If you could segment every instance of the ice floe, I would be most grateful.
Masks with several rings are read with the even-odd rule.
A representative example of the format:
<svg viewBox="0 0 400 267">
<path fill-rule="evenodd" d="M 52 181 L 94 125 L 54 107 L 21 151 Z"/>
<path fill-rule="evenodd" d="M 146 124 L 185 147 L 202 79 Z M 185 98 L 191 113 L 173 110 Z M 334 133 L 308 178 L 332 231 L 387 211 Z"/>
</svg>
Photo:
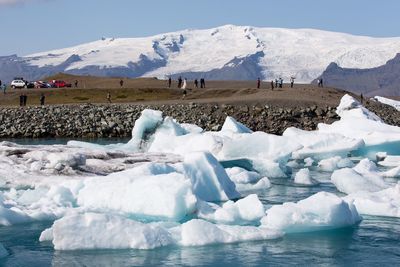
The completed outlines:
<svg viewBox="0 0 400 267">
<path fill-rule="evenodd" d="M 350 202 L 345 202 L 339 197 L 331 193 L 323 192 L 319 192 L 306 199 L 298 201 L 297 203 L 288 202 L 281 205 L 274 205 L 266 212 L 267 214 L 261 221 L 263 226 L 288 233 L 320 231 L 352 226 L 361 221 L 361 219 L 354 205 Z"/>
<path fill-rule="evenodd" d="M 400 217 L 400 182 L 394 186 L 380 191 L 374 192 L 359 192 L 350 194 L 344 198 L 347 201 L 351 201 L 355 205 L 357 209 L 360 214 L 380 216 L 395 217 Z"/>
</svg>

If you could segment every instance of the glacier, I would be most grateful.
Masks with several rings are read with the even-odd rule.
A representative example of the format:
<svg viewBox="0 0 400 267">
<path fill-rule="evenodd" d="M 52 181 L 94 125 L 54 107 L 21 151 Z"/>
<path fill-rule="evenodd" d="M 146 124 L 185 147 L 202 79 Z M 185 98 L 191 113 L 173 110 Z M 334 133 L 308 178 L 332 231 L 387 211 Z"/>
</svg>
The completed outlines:
<svg viewBox="0 0 400 267">
<path fill-rule="evenodd" d="M 309 82 L 316 79 L 332 61 L 345 68 L 369 68 L 381 66 L 394 57 L 399 52 L 400 38 L 377 38 L 311 29 L 262 28 L 247 26 L 224 25 L 220 27 L 199 30 L 193 29 L 167 33 L 141 38 L 108 38 L 67 48 L 41 52 L 10 59 L 11 62 L 20 61 L 30 67 L 36 67 L 44 71 L 53 69 L 54 73 L 63 72 L 74 74 L 87 74 L 107 76 L 148 77 L 162 77 L 183 75 L 190 79 L 201 76 L 214 79 L 239 79 L 254 80 L 260 77 L 265 80 L 269 80 L 281 77 L 288 81 L 291 76 L 295 76 L 297 82 Z M 252 66 L 250 71 L 244 66 Z"/>
<path fill-rule="evenodd" d="M 281 238 L 294 233 L 305 233 L 357 226 L 362 219 L 360 215 L 399 217 L 399 203 L 400 149 L 386 149 L 400 140 L 398 127 L 388 125 L 349 95 L 344 95 L 337 111 L 341 119 L 329 125 L 321 123 L 317 130 L 309 132 L 293 128 L 287 129 L 283 136 L 254 131 L 229 116 L 220 131 L 206 131 L 194 125 L 180 123 L 156 110 L 143 110 L 132 131 L 132 139 L 126 143 L 102 145 L 71 141 L 64 145 L 20 145 L 7 141 L 0 142 L 0 227 L 32 222 L 51 221 L 53 225 L 41 233 L 40 242 L 49 242 L 58 250 L 105 249 L 152 249 L 165 246 L 194 246 Z M 259 193 L 289 186 L 297 189 L 312 188 L 313 194 L 303 199 L 287 196 L 291 201 L 265 202 Z M 315 172 L 326 173 L 327 179 L 314 179 Z M 320 187 L 330 185 L 333 192 L 324 192 Z M 0 255 L 7 257 L 6 253 L 0 246 Z"/>
</svg>

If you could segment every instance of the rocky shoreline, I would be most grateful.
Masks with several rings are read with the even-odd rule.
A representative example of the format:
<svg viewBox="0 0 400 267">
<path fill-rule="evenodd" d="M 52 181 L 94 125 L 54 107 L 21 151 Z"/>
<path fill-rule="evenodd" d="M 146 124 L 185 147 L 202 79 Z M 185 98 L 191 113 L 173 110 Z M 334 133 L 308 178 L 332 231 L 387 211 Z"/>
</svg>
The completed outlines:
<svg viewBox="0 0 400 267">
<path fill-rule="evenodd" d="M 305 107 L 284 107 L 265 105 L 250 105 L 204 104 L 190 103 L 186 104 L 164 105 L 107 104 L 97 105 L 90 104 L 74 105 L 59 105 L 39 107 L 0 107 L 0 138 L 51 138 L 55 137 L 76 138 L 130 137 L 135 120 L 139 117 L 142 110 L 148 108 L 161 110 L 166 115 L 175 118 L 178 122 L 193 123 L 207 130 L 220 130 L 227 115 L 232 116 L 252 129 L 277 134 L 281 134 L 287 128 L 291 126 L 307 130 L 315 130 L 319 122 L 330 123 L 339 119 L 335 112 L 335 107 L 326 106 L 322 107 L 315 106 Z M 377 103 L 368 103 L 367 107 L 378 114 L 385 122 L 394 125 L 400 126 L 400 113 L 388 106 Z"/>
</svg>

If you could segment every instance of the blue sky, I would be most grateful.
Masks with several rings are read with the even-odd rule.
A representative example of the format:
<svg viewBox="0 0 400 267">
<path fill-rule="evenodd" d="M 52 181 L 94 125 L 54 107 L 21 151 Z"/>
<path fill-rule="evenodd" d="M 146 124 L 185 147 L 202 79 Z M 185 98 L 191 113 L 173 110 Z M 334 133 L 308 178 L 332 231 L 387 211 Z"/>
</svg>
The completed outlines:
<svg viewBox="0 0 400 267">
<path fill-rule="evenodd" d="M 385 37 L 400 36 L 400 0 L 262 0 L 248 0 L 244 1 L 234 0 L 80 0 L 0 0 L 0 55 L 8 55 L 12 54 L 25 55 L 30 53 L 65 47 L 99 39 L 103 36 L 110 37 L 140 37 L 189 28 L 203 29 L 229 24 L 268 27 L 301 28 L 312 28 L 363 35 Z"/>
</svg>

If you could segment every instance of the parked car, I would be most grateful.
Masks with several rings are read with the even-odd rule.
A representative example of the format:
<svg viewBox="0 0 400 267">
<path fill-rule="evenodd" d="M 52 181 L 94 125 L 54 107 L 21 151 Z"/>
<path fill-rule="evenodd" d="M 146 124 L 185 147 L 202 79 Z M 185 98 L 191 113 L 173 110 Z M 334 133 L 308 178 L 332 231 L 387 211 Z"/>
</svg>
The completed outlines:
<svg viewBox="0 0 400 267">
<path fill-rule="evenodd" d="M 65 83 L 67 82 L 60 80 L 56 80 L 52 82 L 51 85 L 54 88 L 61 88 L 70 87 L 73 86 L 69 83 Z"/>
<path fill-rule="evenodd" d="M 12 89 L 13 87 L 13 89 L 20 88 L 26 88 L 27 86 L 25 81 L 20 79 L 16 79 L 12 81 L 10 85 Z"/>
<path fill-rule="evenodd" d="M 26 88 L 35 88 L 35 86 L 34 82 L 30 82 L 26 81 L 25 84 L 26 84 Z"/>
<path fill-rule="evenodd" d="M 50 88 L 52 87 L 51 84 L 45 81 L 37 81 L 34 84 L 36 89 L 37 88 Z"/>
</svg>

